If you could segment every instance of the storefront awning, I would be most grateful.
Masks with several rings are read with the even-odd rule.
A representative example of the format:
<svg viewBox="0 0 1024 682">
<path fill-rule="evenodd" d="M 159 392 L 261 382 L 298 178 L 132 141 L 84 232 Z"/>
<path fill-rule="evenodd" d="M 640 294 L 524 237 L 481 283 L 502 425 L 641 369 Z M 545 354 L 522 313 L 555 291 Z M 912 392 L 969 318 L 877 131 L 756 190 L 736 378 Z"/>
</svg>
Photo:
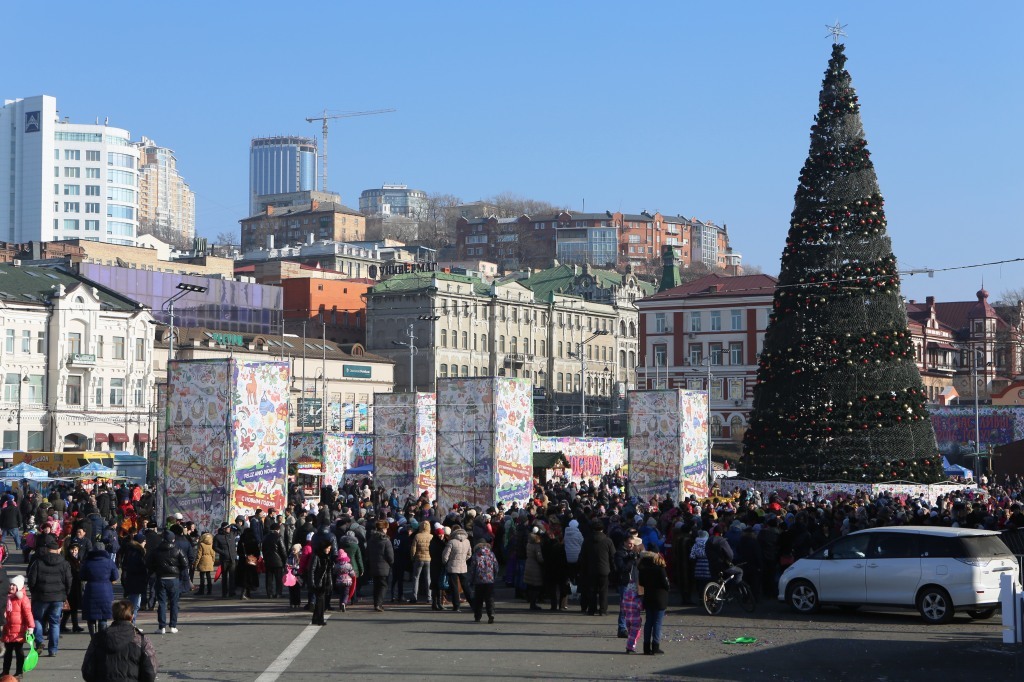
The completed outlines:
<svg viewBox="0 0 1024 682">
<path fill-rule="evenodd" d="M 140 443 L 145 443 L 149 442 L 150 438 L 149 434 L 145 433 L 135 433 L 134 438 L 135 442 Z"/>
<path fill-rule="evenodd" d="M 118 444 L 121 444 L 129 442 L 129 436 L 125 433 L 109 433 L 110 442 Z"/>
<path fill-rule="evenodd" d="M 108 435 L 104 433 L 96 433 L 94 437 L 95 444 L 108 443 Z"/>
</svg>

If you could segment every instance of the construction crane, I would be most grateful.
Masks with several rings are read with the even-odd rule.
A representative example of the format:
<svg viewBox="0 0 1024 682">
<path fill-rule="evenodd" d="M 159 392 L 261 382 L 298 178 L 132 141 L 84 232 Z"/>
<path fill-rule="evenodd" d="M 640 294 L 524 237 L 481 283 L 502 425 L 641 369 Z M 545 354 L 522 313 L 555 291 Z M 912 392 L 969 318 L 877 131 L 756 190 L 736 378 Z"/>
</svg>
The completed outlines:
<svg viewBox="0 0 1024 682">
<path fill-rule="evenodd" d="M 306 118 L 306 122 L 322 121 L 322 151 L 321 180 L 321 191 L 326 193 L 328 190 L 327 183 L 328 121 L 334 119 L 346 118 L 360 116 L 382 114 L 396 111 L 396 109 L 389 108 L 368 111 L 346 112 L 331 113 L 325 109 L 321 115 Z"/>
</svg>

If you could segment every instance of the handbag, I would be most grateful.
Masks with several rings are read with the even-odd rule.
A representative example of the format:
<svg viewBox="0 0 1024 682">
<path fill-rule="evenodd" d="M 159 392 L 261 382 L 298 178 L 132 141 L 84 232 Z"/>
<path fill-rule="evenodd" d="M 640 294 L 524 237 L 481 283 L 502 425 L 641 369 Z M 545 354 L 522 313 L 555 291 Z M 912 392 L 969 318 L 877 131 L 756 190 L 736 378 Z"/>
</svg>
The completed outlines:
<svg viewBox="0 0 1024 682">
<path fill-rule="evenodd" d="M 291 566 L 286 567 L 286 572 L 282 579 L 282 584 L 287 587 L 291 587 L 297 585 L 297 580 L 294 574 Z"/>
<path fill-rule="evenodd" d="M 36 668 L 39 658 L 39 653 L 34 644 L 35 640 L 33 633 L 30 632 L 25 635 L 25 642 L 29 645 L 29 650 L 25 657 L 23 665 L 23 672 L 29 672 Z"/>
<path fill-rule="evenodd" d="M 250 566 L 258 566 L 259 558 L 255 555 L 246 555 L 246 563 Z"/>
<path fill-rule="evenodd" d="M 257 574 L 261 574 L 265 573 L 265 563 L 263 557 L 258 557 L 256 564 Z"/>
</svg>

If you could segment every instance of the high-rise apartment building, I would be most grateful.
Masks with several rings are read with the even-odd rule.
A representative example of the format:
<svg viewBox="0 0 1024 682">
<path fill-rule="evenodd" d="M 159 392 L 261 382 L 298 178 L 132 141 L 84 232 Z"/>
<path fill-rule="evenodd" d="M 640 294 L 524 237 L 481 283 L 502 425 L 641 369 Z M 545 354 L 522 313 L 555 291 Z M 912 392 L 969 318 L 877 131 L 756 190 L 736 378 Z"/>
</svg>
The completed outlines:
<svg viewBox="0 0 1024 682">
<path fill-rule="evenodd" d="M 422 190 L 410 189 L 405 185 L 395 184 L 386 184 L 379 188 L 368 189 L 361 192 L 359 199 L 359 211 L 367 216 L 401 216 L 411 218 L 419 218 L 427 212 L 428 194 Z"/>
<path fill-rule="evenodd" d="M 6 101 L 0 111 L 0 149 L 8 161 L 0 165 L 0 237 L 7 242 L 51 241 L 75 238 L 128 245 L 135 245 L 138 231 L 139 179 L 139 149 L 131 143 L 129 131 L 104 124 L 74 124 L 59 117 L 56 98 L 44 95 Z"/>
<path fill-rule="evenodd" d="M 317 168 L 317 144 L 315 139 L 295 136 L 277 136 L 264 138 L 255 138 L 251 140 L 250 155 L 249 214 L 253 216 L 260 212 L 258 205 L 258 197 L 263 196 L 316 190 Z"/>
<path fill-rule="evenodd" d="M 160 146 L 143 135 L 141 142 L 137 143 L 141 155 L 139 197 L 139 233 L 150 234 L 179 247 L 186 247 L 195 236 L 195 196 L 177 170 L 177 162 L 173 150 Z"/>
</svg>

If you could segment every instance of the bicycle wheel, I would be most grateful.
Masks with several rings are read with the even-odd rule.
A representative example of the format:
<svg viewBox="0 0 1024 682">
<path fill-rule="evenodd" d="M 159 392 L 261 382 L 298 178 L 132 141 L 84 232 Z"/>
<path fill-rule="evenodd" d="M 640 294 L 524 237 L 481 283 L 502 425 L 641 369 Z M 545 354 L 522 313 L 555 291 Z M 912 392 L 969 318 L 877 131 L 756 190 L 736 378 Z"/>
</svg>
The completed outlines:
<svg viewBox="0 0 1024 682">
<path fill-rule="evenodd" d="M 737 586 L 737 594 L 739 602 L 744 611 L 749 613 L 754 611 L 757 605 L 757 599 L 749 585 L 745 582 L 741 581 Z"/>
<path fill-rule="evenodd" d="M 724 604 L 724 590 L 722 584 L 715 582 L 711 582 L 704 587 L 702 603 L 705 610 L 709 615 L 718 615 L 723 610 Z"/>
</svg>

